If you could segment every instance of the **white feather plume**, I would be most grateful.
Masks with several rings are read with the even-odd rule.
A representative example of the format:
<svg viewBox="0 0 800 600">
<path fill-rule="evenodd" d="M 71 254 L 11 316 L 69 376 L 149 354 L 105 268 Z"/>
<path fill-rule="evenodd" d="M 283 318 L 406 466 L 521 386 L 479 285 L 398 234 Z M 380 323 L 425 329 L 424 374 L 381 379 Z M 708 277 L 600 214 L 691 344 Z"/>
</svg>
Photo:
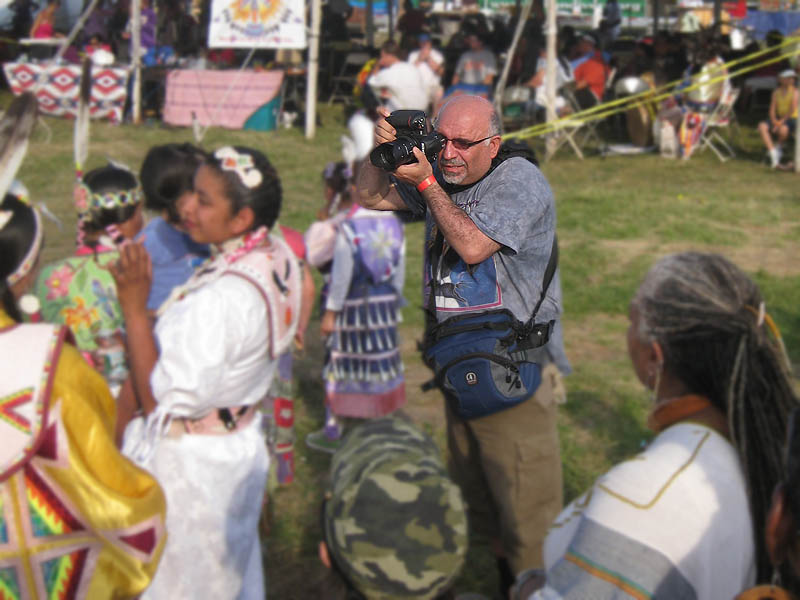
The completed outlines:
<svg viewBox="0 0 800 600">
<path fill-rule="evenodd" d="M 85 166 L 89 151 L 90 119 L 90 110 L 89 106 L 91 93 L 91 59 L 86 58 L 83 63 L 81 79 L 79 103 L 75 121 L 74 140 L 74 155 L 76 171 L 81 174 Z"/>
<path fill-rule="evenodd" d="M 0 200 L 5 197 L 13 182 L 26 154 L 29 139 L 35 125 L 38 113 L 38 106 L 36 98 L 32 93 L 25 93 L 15 98 L 0 121 Z"/>
</svg>

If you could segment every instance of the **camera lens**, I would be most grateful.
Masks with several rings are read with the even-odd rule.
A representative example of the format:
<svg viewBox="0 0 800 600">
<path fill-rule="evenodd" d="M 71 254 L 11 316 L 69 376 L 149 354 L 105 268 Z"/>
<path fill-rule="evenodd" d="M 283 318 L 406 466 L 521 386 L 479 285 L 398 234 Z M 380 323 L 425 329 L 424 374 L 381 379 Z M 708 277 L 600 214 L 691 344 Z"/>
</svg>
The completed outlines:
<svg viewBox="0 0 800 600">
<path fill-rule="evenodd" d="M 393 152 L 392 150 L 393 142 L 386 142 L 373 149 L 370 154 L 370 162 L 376 167 L 388 171 L 394 171 L 396 168 L 393 158 Z"/>
<path fill-rule="evenodd" d="M 384 143 L 375 148 L 370 154 L 370 160 L 373 165 L 377 167 L 390 172 L 396 170 L 400 165 L 416 162 L 413 152 L 415 144 L 413 139 L 405 137 L 400 137 L 394 141 Z"/>
</svg>

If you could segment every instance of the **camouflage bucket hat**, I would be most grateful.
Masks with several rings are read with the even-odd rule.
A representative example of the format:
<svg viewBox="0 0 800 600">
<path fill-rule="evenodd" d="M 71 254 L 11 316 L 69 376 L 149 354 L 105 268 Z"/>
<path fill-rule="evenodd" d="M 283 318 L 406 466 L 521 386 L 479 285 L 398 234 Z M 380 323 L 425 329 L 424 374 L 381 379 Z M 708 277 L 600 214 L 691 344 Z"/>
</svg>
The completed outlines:
<svg viewBox="0 0 800 600">
<path fill-rule="evenodd" d="M 369 599 L 431 599 L 446 591 L 461 569 L 467 549 L 467 520 L 465 506 L 459 489 L 448 477 L 434 442 L 409 422 L 399 417 L 387 417 L 369 421 L 352 430 L 332 460 L 331 481 L 324 509 L 325 540 L 340 570 L 359 591 Z"/>
</svg>

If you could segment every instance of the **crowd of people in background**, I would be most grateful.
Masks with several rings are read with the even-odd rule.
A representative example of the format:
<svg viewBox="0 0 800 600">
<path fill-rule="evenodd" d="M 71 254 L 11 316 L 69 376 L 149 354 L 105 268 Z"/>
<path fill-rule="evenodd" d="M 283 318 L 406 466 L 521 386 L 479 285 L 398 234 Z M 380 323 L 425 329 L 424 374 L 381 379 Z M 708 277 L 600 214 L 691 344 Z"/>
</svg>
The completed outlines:
<svg viewBox="0 0 800 600">
<path fill-rule="evenodd" d="M 708 117 L 733 88 L 742 91 L 733 99 L 742 111 L 757 105 L 758 96 L 778 88 L 777 75 L 793 67 L 787 59 L 768 62 L 781 52 L 782 34 L 772 30 L 762 44 L 775 50 L 752 61 L 767 63 L 750 72 L 728 80 L 723 65 L 762 48 L 756 41 L 742 50 L 733 50 L 730 35 L 717 28 L 681 33 L 663 31 L 622 40 L 622 15 L 617 1 L 605 2 L 602 20 L 594 31 L 563 26 L 557 36 L 557 90 L 555 112 L 560 116 L 590 108 L 616 97 L 615 84 L 627 78 L 638 78 L 652 90 L 673 83 L 674 96 L 647 110 L 661 114 L 645 142 L 666 148 L 675 146 L 676 153 L 688 159 L 698 144 Z M 352 100 L 369 108 L 381 105 L 437 110 L 445 96 L 466 92 L 492 98 L 516 25 L 515 17 L 488 17 L 479 12 L 466 14 L 453 34 L 445 36 L 430 10 L 406 1 L 393 38 L 376 49 L 366 48 L 348 23 L 354 8 L 342 0 L 324 4 L 321 44 L 331 52 L 320 66 L 320 95 L 330 94 L 347 52 L 364 50 L 375 55 L 365 66 Z M 206 47 L 205 35 L 209 17 L 208 4 L 143 0 L 142 5 L 142 59 L 144 66 L 235 68 L 244 60 L 244 50 Z M 546 119 L 544 17 L 541 4 L 536 2 L 511 61 L 506 85 L 514 90 L 502 110 L 526 115 L 525 122 L 532 123 Z M 64 58 L 77 63 L 86 54 L 101 64 L 130 62 L 130 9 L 127 0 L 104 0 L 94 10 Z M 16 0 L 12 35 L 38 39 L 64 35 L 63 12 L 58 0 L 36 7 L 31 1 Z M 783 123 L 784 116 L 769 116 L 767 136 L 762 133 L 770 166 L 781 166 L 781 145 L 791 132 L 791 123 Z M 148 114 L 158 115 L 162 95 L 155 80 L 145 81 Z M 250 65 L 279 65 L 288 58 L 271 50 L 259 50 Z M 53 53 L 52 47 L 33 45 L 28 50 L 33 59 L 45 59 Z M 691 85 L 707 76 L 715 82 L 699 87 Z"/>
<path fill-rule="evenodd" d="M 758 96 L 779 88 L 778 74 L 795 73 L 789 58 L 783 57 L 783 36 L 777 31 L 770 32 L 762 45 L 755 41 L 741 51 L 732 48 L 730 36 L 715 28 L 689 33 L 661 31 L 653 35 L 645 34 L 637 39 L 620 39 L 621 23 L 617 2 L 608 2 L 600 26 L 595 30 L 577 29 L 570 25 L 561 27 L 556 38 L 556 116 L 563 117 L 622 97 L 616 84 L 635 84 L 638 93 L 649 89 L 654 97 L 667 89 L 670 97 L 647 104 L 644 143 L 628 128 L 629 137 L 637 145 L 663 147 L 674 143 L 676 154 L 688 159 L 698 146 L 707 122 L 718 108 L 731 104 L 744 113 L 758 106 Z M 397 29 L 402 35 L 399 43 L 388 42 L 380 49 L 380 59 L 367 67 L 359 99 L 368 108 L 381 104 L 398 107 L 398 93 L 416 98 L 405 107 L 438 109 L 445 98 L 465 92 L 492 99 L 513 35 L 516 21 L 491 20 L 478 13 L 465 16 L 458 31 L 447 39 L 436 31 L 436 19 L 415 8 L 413 27 L 401 20 Z M 500 117 L 522 113 L 526 118 L 516 121 L 527 125 L 546 120 L 547 101 L 545 91 L 546 49 L 542 13 L 535 6 L 510 62 Z M 776 115 L 769 116 L 768 138 L 762 133 L 768 154 L 767 161 L 774 168 L 780 165 L 780 146 L 792 131 L 792 116 L 796 110 L 788 91 Z M 726 63 L 738 60 L 736 69 L 756 67 L 736 76 L 729 75 Z M 402 64 L 403 59 L 419 68 L 416 76 Z M 760 55 L 748 60 L 747 55 L 760 51 Z M 420 86 L 428 92 L 419 95 Z"/>
</svg>

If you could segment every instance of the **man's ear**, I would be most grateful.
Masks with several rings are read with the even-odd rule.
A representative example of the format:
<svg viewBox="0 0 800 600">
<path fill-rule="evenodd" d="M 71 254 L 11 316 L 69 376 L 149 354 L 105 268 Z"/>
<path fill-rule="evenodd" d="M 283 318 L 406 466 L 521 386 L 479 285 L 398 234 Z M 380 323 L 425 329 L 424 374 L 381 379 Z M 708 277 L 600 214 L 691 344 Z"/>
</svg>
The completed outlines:
<svg viewBox="0 0 800 600">
<path fill-rule="evenodd" d="M 490 157 L 495 158 L 499 151 L 502 141 L 499 135 L 491 138 L 490 141 Z"/>
<path fill-rule="evenodd" d="M 773 493 L 772 504 L 767 516 L 765 528 L 765 541 L 771 562 L 775 566 L 781 565 L 785 560 L 796 531 L 794 519 L 787 506 L 784 485 L 778 484 Z"/>
<path fill-rule="evenodd" d="M 255 221 L 255 215 L 253 209 L 248 206 L 243 206 L 232 218 L 231 225 L 235 234 L 237 235 L 241 235 L 250 230 L 251 230 Z"/>
</svg>

